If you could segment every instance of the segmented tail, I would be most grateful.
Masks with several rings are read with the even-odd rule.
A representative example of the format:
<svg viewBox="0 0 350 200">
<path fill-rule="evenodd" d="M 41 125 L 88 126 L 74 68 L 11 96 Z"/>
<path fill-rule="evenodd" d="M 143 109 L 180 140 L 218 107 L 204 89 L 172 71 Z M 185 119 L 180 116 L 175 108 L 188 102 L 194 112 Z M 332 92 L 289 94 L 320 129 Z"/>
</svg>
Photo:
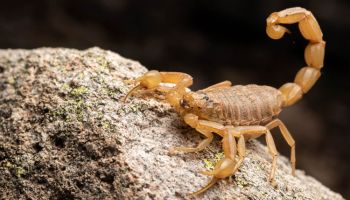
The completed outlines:
<svg viewBox="0 0 350 200">
<path fill-rule="evenodd" d="M 283 106 L 288 106 L 292 105 L 302 98 L 303 94 L 307 93 L 319 78 L 321 74 L 320 71 L 324 63 L 325 45 L 325 41 L 323 41 L 323 35 L 318 23 L 311 12 L 303 8 L 297 7 L 283 10 L 279 12 L 272 13 L 267 19 L 267 26 L 266 31 L 269 37 L 273 39 L 281 39 L 285 33 L 290 31 L 279 24 L 290 24 L 299 23 L 299 30 L 305 39 L 309 40 L 309 43 L 306 48 L 304 55 L 307 66 L 300 69 L 295 78 L 293 83 L 286 83 L 279 88 L 283 95 L 284 99 Z"/>
</svg>

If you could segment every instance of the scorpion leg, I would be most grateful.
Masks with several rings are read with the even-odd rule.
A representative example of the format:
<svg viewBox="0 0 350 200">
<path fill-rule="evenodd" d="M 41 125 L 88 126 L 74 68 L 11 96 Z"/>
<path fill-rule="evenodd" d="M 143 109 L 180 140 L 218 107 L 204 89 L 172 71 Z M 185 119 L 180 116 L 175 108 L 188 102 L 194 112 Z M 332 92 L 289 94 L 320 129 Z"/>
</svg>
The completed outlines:
<svg viewBox="0 0 350 200">
<path fill-rule="evenodd" d="M 234 172 L 236 163 L 235 160 L 235 156 L 237 151 L 236 146 L 235 134 L 233 128 L 228 128 L 230 129 L 225 129 L 222 142 L 223 142 L 223 146 L 225 157 L 218 162 L 215 167 L 213 171 L 207 172 L 201 172 L 201 173 L 206 175 L 213 176 L 212 180 L 205 186 L 199 190 L 188 195 L 194 196 L 200 194 L 204 192 L 214 185 L 218 180 L 225 178 L 232 175 Z M 244 152 L 244 150 L 239 150 L 239 152 Z M 238 147 L 242 149 L 244 148 L 240 147 Z"/>
<path fill-rule="evenodd" d="M 274 179 L 276 169 L 278 153 L 272 136 L 269 130 L 266 130 L 265 137 L 268 149 L 269 149 L 269 153 L 272 155 L 272 165 L 270 174 L 269 179 L 269 180 L 273 185 L 275 184 Z"/>
<path fill-rule="evenodd" d="M 240 126 L 236 127 L 225 127 L 223 138 L 223 146 L 225 157 L 218 162 L 215 167 L 214 170 L 210 171 L 200 172 L 205 175 L 213 176 L 212 180 L 203 188 L 191 194 L 192 195 L 197 195 L 205 191 L 215 184 L 219 180 L 230 176 L 234 174 L 238 169 L 242 163 L 246 155 L 245 141 L 254 138 L 256 138 L 264 134 L 265 134 L 267 146 L 268 146 L 269 152 L 272 156 L 272 164 L 271 171 L 269 177 L 269 181 L 274 185 L 274 178 L 277 165 L 277 159 L 278 153 L 274 141 L 270 132 L 268 128 L 263 126 Z M 236 163 L 235 156 L 237 149 L 239 158 Z M 235 137 L 238 137 L 238 143 L 236 149 L 236 144 Z"/>
<path fill-rule="evenodd" d="M 239 137 L 238 144 L 238 153 L 240 158 L 236 164 L 235 168 L 233 169 L 232 174 L 237 170 L 243 161 L 243 159 L 245 156 L 245 140 L 250 140 L 248 139 L 256 138 L 263 134 L 265 134 L 267 146 L 268 146 L 269 152 L 272 156 L 273 158 L 271 171 L 269 179 L 270 182 L 273 182 L 276 166 L 278 153 L 276 149 L 274 141 L 270 132 L 266 127 L 262 126 L 238 126 L 233 129 L 233 134 L 234 132 L 236 137 Z M 219 170 L 215 169 L 213 171 L 209 172 L 203 172 L 203 174 L 210 175 L 214 175 L 214 176 L 219 173 Z M 225 143 L 223 143 L 224 149 L 224 153 L 225 151 Z M 220 162 L 216 165 L 220 165 L 221 163 Z M 225 135 L 224 138 L 225 140 Z"/>
<path fill-rule="evenodd" d="M 205 175 L 213 176 L 212 180 L 203 188 L 191 194 L 192 195 L 197 195 L 207 190 L 219 180 L 230 176 L 234 174 L 238 169 L 242 163 L 246 155 L 246 151 L 245 142 L 246 139 L 255 138 L 269 131 L 265 127 L 259 126 L 248 126 L 230 127 L 226 126 L 223 137 L 223 146 L 225 157 L 218 162 L 215 167 L 214 170 L 210 171 L 200 172 Z M 236 163 L 235 156 L 237 150 L 238 152 L 239 159 Z M 236 148 L 236 144 L 235 137 L 238 137 L 237 149 Z"/>
<path fill-rule="evenodd" d="M 291 148 L 290 163 L 291 161 L 292 169 L 292 174 L 295 175 L 296 155 L 295 157 L 295 141 L 290 133 L 282 121 L 278 119 L 275 119 L 266 125 L 266 127 L 270 130 L 276 127 L 278 127 L 284 138 L 288 144 Z"/>
<path fill-rule="evenodd" d="M 265 137 L 268 149 L 272 157 L 272 164 L 271 171 L 269 176 L 269 180 L 272 184 L 276 184 L 274 182 L 274 178 L 276 169 L 278 153 L 272 136 L 268 128 L 263 126 L 238 126 L 237 128 L 236 126 L 236 131 L 240 132 L 241 136 L 242 134 L 246 140 L 247 140 L 259 137 L 260 135 L 265 134 Z"/>
<path fill-rule="evenodd" d="M 198 147 L 173 147 L 170 149 L 170 153 L 173 154 L 175 154 L 177 152 L 185 152 L 183 153 L 197 152 L 203 150 L 210 144 L 213 139 L 213 134 L 210 132 L 205 130 L 199 129 L 195 129 L 202 134 L 207 137 L 207 138 L 200 142 L 197 146 Z"/>
<path fill-rule="evenodd" d="M 215 90 L 223 88 L 227 88 L 232 86 L 232 83 L 231 82 L 226 80 L 226 81 L 221 82 L 210 86 L 204 89 L 203 89 L 199 91 L 208 92 Z"/>
<path fill-rule="evenodd" d="M 246 152 L 245 139 L 243 135 L 241 135 L 238 140 L 238 147 L 237 151 L 238 149 L 238 154 L 239 158 L 233 170 L 233 173 L 235 173 L 241 165 L 246 155 Z"/>
<path fill-rule="evenodd" d="M 224 126 L 218 123 L 205 120 L 199 120 L 197 115 L 191 114 L 186 114 L 184 117 L 185 122 L 193 128 L 194 128 L 199 132 L 205 136 L 208 137 L 201 142 L 200 142 L 198 146 L 196 147 L 173 147 L 170 149 L 170 153 L 175 153 L 178 151 L 187 153 L 190 152 L 197 152 L 202 150 L 206 148 L 211 142 L 213 138 L 213 136 L 212 132 L 221 133 L 222 133 Z"/>
</svg>

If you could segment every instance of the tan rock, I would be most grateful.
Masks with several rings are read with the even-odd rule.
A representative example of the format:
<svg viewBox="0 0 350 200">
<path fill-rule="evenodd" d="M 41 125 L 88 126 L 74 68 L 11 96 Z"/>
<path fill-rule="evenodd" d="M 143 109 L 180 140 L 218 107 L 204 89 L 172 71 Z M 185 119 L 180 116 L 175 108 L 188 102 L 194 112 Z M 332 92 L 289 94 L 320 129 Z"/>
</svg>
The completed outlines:
<svg viewBox="0 0 350 200">
<path fill-rule="evenodd" d="M 123 80 L 137 77 L 146 72 L 146 68 L 136 62 L 122 57 L 112 52 L 94 48 L 83 51 L 68 49 L 41 48 L 33 50 L 0 50 L 0 199 L 158 199 L 187 199 L 186 194 L 195 191 L 205 185 L 211 179 L 197 172 L 211 166 L 220 153 L 220 137 L 216 138 L 214 143 L 202 153 L 175 155 L 169 155 L 168 149 L 173 146 L 187 146 L 194 145 L 200 141 L 200 136 L 185 124 L 167 104 L 151 98 L 131 98 L 130 103 L 124 104 L 119 101 L 131 87 L 124 84 Z M 276 176 L 277 188 L 272 187 L 267 181 L 271 159 L 265 146 L 256 141 L 250 141 L 247 146 L 249 150 L 242 166 L 231 181 L 224 180 L 196 199 L 320 199 L 343 199 L 340 195 L 331 191 L 313 178 L 306 175 L 303 171 L 297 170 L 296 177 L 291 176 L 288 160 L 284 156 L 279 156 Z"/>
</svg>

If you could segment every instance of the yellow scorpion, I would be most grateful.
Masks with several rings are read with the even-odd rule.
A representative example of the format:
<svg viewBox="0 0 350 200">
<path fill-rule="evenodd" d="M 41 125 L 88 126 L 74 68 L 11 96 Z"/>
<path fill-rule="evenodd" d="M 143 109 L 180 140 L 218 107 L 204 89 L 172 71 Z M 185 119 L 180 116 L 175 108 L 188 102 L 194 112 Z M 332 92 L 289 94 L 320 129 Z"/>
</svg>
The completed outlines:
<svg viewBox="0 0 350 200">
<path fill-rule="evenodd" d="M 232 85 L 230 81 L 224 81 L 198 91 L 194 92 L 189 89 L 193 82 L 191 76 L 185 73 L 177 72 L 160 72 L 153 70 L 136 79 L 137 85 L 126 95 L 125 99 L 137 90 L 155 91 L 163 93 L 166 101 L 177 111 L 187 124 L 206 137 L 197 147 L 175 147 L 169 150 L 173 153 L 178 152 L 197 152 L 206 148 L 213 139 L 213 132 L 221 136 L 224 156 L 216 165 L 212 171 L 200 172 L 213 178 L 206 186 L 190 195 L 197 195 L 207 190 L 219 180 L 233 175 L 241 165 L 246 155 L 245 141 L 265 135 L 267 146 L 272 158 L 272 166 L 268 180 L 273 184 L 275 173 L 278 153 L 275 146 L 274 140 L 269 130 L 278 127 L 291 149 L 290 160 L 292 168 L 292 174 L 295 175 L 296 158 L 295 153 L 295 141 L 283 122 L 277 118 L 283 108 L 295 104 L 313 86 L 320 76 L 320 70 L 323 66 L 325 49 L 325 43 L 322 32 L 317 21 L 311 12 L 301 7 L 295 7 L 272 13 L 267 19 L 266 34 L 273 39 L 280 39 L 289 30 L 279 24 L 289 24 L 298 23 L 302 36 L 309 41 L 304 54 L 307 66 L 300 69 L 292 83 L 286 83 L 278 89 L 269 86 L 249 85 Z M 170 86 L 163 83 L 171 83 L 175 86 Z"/>
</svg>

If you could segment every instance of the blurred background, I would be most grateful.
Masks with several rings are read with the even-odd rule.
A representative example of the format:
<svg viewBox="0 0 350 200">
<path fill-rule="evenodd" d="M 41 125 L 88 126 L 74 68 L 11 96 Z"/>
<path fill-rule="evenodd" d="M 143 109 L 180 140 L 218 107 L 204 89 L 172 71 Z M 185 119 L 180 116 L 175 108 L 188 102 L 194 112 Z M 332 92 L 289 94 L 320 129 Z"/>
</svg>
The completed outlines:
<svg viewBox="0 0 350 200">
<path fill-rule="evenodd" d="M 310 92 L 296 105 L 285 110 L 280 116 L 293 135 L 297 143 L 297 167 L 303 170 L 346 198 L 350 198 L 350 133 L 349 129 L 350 119 L 350 86 L 348 70 L 350 66 L 350 0 L 307 0 L 302 1 L 272 0 L 255 1 L 221 0 L 214 1 L 174 0 L 145 1 L 141 0 L 47 0 L 19 1 L 2 1 L 0 8 L 0 48 L 35 48 L 45 46 L 83 49 L 96 46 L 116 52 L 126 57 L 140 61 L 145 67 L 166 71 L 179 71 L 191 74 L 194 78 L 194 89 L 199 89 L 226 79 L 236 84 L 246 84 L 250 83 L 265 84 L 277 87 L 288 81 L 292 81 L 297 71 L 305 65 L 303 54 L 307 42 L 302 38 L 296 26 L 288 26 L 293 33 L 278 41 L 270 40 L 265 33 L 265 19 L 272 12 L 295 6 L 302 6 L 312 11 L 319 22 L 324 33 L 324 38 L 327 42 L 325 65 L 322 77 Z M 284 155 L 289 156 L 289 148 L 277 132 L 273 130 L 279 151 Z"/>
</svg>

